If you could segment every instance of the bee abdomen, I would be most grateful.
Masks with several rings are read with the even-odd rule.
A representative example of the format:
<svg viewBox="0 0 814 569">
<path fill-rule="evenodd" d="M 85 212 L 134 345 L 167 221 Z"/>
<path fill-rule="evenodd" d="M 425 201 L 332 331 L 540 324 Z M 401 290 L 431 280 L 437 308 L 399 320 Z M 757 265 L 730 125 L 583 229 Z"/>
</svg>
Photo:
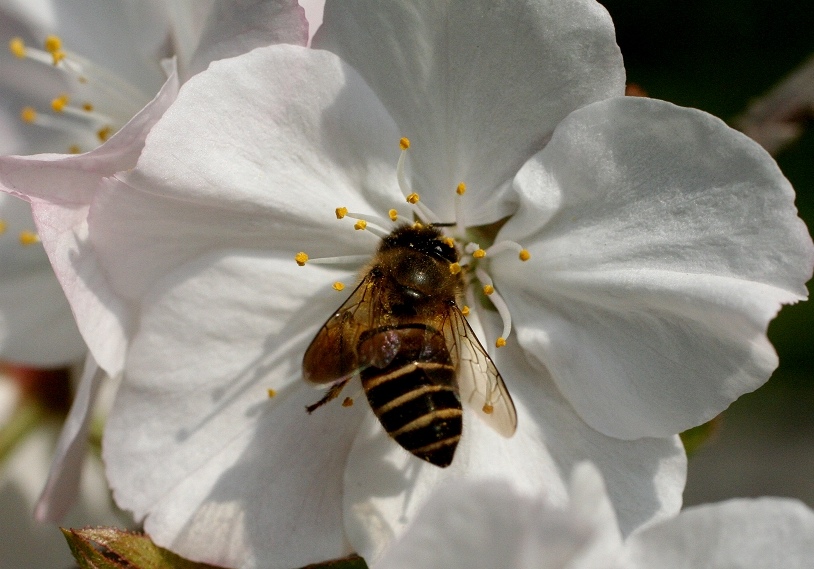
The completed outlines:
<svg viewBox="0 0 814 569">
<path fill-rule="evenodd" d="M 462 410 L 460 400 L 453 386 L 455 368 L 449 363 L 413 362 L 396 369 L 388 369 L 378 373 L 366 371 L 362 373 L 362 382 L 372 409 L 387 432 L 404 448 L 413 454 L 438 466 L 445 467 L 451 463 L 462 429 Z"/>
</svg>

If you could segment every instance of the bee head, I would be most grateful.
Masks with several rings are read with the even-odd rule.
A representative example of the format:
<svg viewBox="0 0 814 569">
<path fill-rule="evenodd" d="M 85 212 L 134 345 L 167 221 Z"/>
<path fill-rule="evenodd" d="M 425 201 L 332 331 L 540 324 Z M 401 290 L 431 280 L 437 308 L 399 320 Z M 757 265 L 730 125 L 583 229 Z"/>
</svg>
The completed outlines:
<svg viewBox="0 0 814 569">
<path fill-rule="evenodd" d="M 451 242 L 445 240 L 440 230 L 432 226 L 424 226 L 402 225 L 394 230 L 383 239 L 379 249 L 380 253 L 393 249 L 404 248 L 410 249 L 448 263 L 456 263 L 459 259 L 458 252 Z"/>
</svg>

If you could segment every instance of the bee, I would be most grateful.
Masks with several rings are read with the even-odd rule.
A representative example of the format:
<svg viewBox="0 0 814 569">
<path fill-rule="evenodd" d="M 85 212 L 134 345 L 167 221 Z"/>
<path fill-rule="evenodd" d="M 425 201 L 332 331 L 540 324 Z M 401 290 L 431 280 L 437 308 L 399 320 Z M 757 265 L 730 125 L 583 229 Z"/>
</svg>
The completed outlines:
<svg viewBox="0 0 814 569">
<path fill-rule="evenodd" d="M 462 431 L 462 401 L 472 408 L 501 435 L 509 437 L 515 432 L 517 420 L 514 405 L 498 371 L 456 303 L 464 284 L 461 272 L 453 273 L 450 266 L 459 261 L 459 254 L 451 241 L 444 239 L 440 230 L 432 226 L 402 225 L 386 236 L 356 289 L 322 327 L 303 356 L 303 377 L 314 384 L 332 384 L 322 399 L 306 408 L 309 413 L 337 397 L 349 380 L 358 375 L 371 408 L 385 430 L 399 445 L 414 455 L 439 467 L 451 465 Z"/>
</svg>

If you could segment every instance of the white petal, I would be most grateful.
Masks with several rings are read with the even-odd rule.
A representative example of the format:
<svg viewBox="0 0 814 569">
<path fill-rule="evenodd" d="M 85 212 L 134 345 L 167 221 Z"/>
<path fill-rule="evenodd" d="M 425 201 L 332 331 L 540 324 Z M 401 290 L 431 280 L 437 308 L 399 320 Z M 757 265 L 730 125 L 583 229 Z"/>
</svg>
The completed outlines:
<svg viewBox="0 0 814 569">
<path fill-rule="evenodd" d="M 665 436 L 704 422 L 717 414 L 740 395 L 764 383 L 778 362 L 765 334 L 767 325 L 782 305 L 804 298 L 814 256 L 811 240 L 794 207 L 792 189 L 770 157 L 754 143 L 707 114 L 648 99 L 622 98 L 594 104 L 576 112 L 561 124 L 547 147 L 525 166 L 515 181 L 522 205 L 498 237 L 522 241 L 531 251 L 532 260 L 522 264 L 506 255 L 493 261 L 493 277 L 511 308 L 519 338 L 527 352 L 549 368 L 558 386 L 588 424 L 617 437 Z"/>
<path fill-rule="evenodd" d="M 755 500 L 736 500 L 690 508 L 675 518 L 661 523 L 632 536 L 626 546 L 626 558 L 633 569 L 647 569 L 655 567 L 666 569 L 705 569 L 709 567 L 733 567 L 755 569 L 809 569 L 814 558 L 814 511 L 794 499 L 762 498 Z"/>
<path fill-rule="evenodd" d="M 519 492 L 504 480 L 495 479 L 487 481 L 442 484 L 431 496 L 407 532 L 383 558 L 372 565 L 372 569 L 468 569 L 474 567 L 489 567 L 511 569 L 562 569 L 574 567 L 573 563 L 591 544 L 595 529 L 589 520 L 581 519 L 570 512 L 553 507 L 550 502 L 538 496 L 530 497 Z"/>
<path fill-rule="evenodd" d="M 627 533 L 643 524 L 675 514 L 680 507 L 685 478 L 686 460 L 679 438 L 624 441 L 602 435 L 584 424 L 559 394 L 545 371 L 529 366 L 517 346 L 511 343 L 498 351 L 495 361 L 513 398 L 518 414 L 518 430 L 512 438 L 503 438 L 474 416 L 471 409 L 464 409 L 464 433 L 451 466 L 441 469 L 417 459 L 402 449 L 387 435 L 363 401 L 367 417 L 349 458 L 345 478 L 345 521 L 348 537 L 356 550 L 369 561 L 375 560 L 403 533 L 436 485 L 445 480 L 509 478 L 523 494 L 534 495 L 543 491 L 554 504 L 566 503 L 569 474 L 577 463 L 587 460 L 596 463 L 606 479 L 610 497 L 618 513 L 622 532 Z"/>
<path fill-rule="evenodd" d="M 316 257 L 371 252 L 379 242 L 371 233 L 354 231 L 352 219 L 336 220 L 335 208 L 345 205 L 353 211 L 385 217 L 389 208 L 406 205 L 397 190 L 395 168 L 398 158 L 398 137 L 390 119 L 357 74 L 331 54 L 289 45 L 259 49 L 238 58 L 219 61 L 186 83 L 176 102 L 152 132 L 137 169 L 113 182 L 99 196 L 91 211 L 91 238 L 117 293 L 128 298 L 138 298 L 151 283 L 169 270 L 205 252 L 232 247 L 281 252 L 291 259 L 299 250 Z"/>
<path fill-rule="evenodd" d="M 80 476 L 87 452 L 88 432 L 97 396 L 102 383 L 105 378 L 92 356 L 88 353 L 80 383 L 59 437 L 44 489 L 37 502 L 34 515 L 38 522 L 58 522 L 62 520 L 73 504 L 79 493 Z"/>
<path fill-rule="evenodd" d="M 295 0 L 217 0 L 214 4 L 193 59 L 190 65 L 189 74 L 194 74 L 204 69 L 213 61 L 242 54 L 258 47 L 279 43 L 290 43 L 304 46 L 307 42 L 307 23 L 302 9 Z"/>
<path fill-rule="evenodd" d="M 624 72 L 610 17 L 599 3 L 580 0 L 525 0 L 512 3 L 463 0 L 450 2 L 402 1 L 383 4 L 374 0 L 326 2 L 324 23 L 313 45 L 332 50 L 360 71 L 396 120 L 403 135 L 412 139 L 409 162 L 415 191 L 426 193 L 426 202 L 446 221 L 452 221 L 454 189 L 462 181 L 470 187 L 464 204 L 466 225 L 490 223 L 511 213 L 511 207 L 502 191 L 523 163 L 542 146 L 562 117 L 585 104 L 623 93 Z"/>
<path fill-rule="evenodd" d="M 142 303 L 140 327 L 132 346 L 125 376 L 106 429 L 103 451 L 117 502 L 144 521 L 145 529 L 156 542 L 189 558 L 229 566 L 290 568 L 350 553 L 342 529 L 342 472 L 360 417 L 358 410 L 329 405 L 308 416 L 304 407 L 318 400 L 323 393 L 301 381 L 300 359 L 317 328 L 343 299 L 329 286 L 333 280 L 350 277 L 347 272 L 325 271 L 326 280 L 310 277 L 287 256 L 232 252 L 206 256 L 179 268 L 159 282 Z M 277 395 L 270 399 L 267 390 L 274 389 Z"/>
</svg>

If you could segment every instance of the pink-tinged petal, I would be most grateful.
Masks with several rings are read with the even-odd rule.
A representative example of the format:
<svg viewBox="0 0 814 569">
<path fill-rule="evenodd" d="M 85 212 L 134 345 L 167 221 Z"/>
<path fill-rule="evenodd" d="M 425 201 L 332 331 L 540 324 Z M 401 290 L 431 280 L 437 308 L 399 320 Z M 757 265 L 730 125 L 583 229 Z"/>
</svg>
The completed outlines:
<svg viewBox="0 0 814 569">
<path fill-rule="evenodd" d="M 501 437 L 476 416 L 472 409 L 464 407 L 464 432 L 452 464 L 444 469 L 423 462 L 402 449 L 385 433 L 360 394 L 357 405 L 364 406 L 367 416 L 348 460 L 344 490 L 346 532 L 356 551 L 370 561 L 378 559 L 412 522 L 436 486 L 445 481 L 509 478 L 526 496 L 544 493 L 554 504 L 564 504 L 568 496 L 568 480 L 575 465 L 586 460 L 594 462 L 605 477 L 610 498 L 618 514 L 622 531 L 626 534 L 646 523 L 674 515 L 679 510 L 686 473 L 686 458 L 678 437 L 625 441 L 603 435 L 582 422 L 559 393 L 545 370 L 528 362 L 517 345 L 510 343 L 496 353 L 495 362 L 505 381 L 518 412 L 518 431 L 509 439 Z"/>
<path fill-rule="evenodd" d="M 571 111 L 588 103 L 623 94 L 625 75 L 611 20 L 602 5 L 588 0 L 527 0 L 507 2 L 459 0 L 448 2 L 417 0 L 384 3 L 372 0 L 326 2 L 323 25 L 313 45 L 332 50 L 357 69 L 376 92 L 401 129 L 401 135 L 412 139 L 409 164 L 414 187 L 444 221 L 452 221 L 454 190 L 461 181 L 469 186 L 463 212 L 467 226 L 491 223 L 513 212 L 504 192 L 518 169 L 546 142 L 557 124 Z"/>
<path fill-rule="evenodd" d="M 153 130 L 135 171 L 120 175 L 100 192 L 90 211 L 90 238 L 117 295 L 136 300 L 149 285 L 168 271 L 201 254 L 230 247 L 280 252 L 291 258 L 302 250 L 312 257 L 372 253 L 379 241 L 369 232 L 354 231 L 352 219 L 336 220 L 335 208 L 343 205 L 354 211 L 385 217 L 389 208 L 407 206 L 397 188 L 395 169 L 399 154 L 398 137 L 390 118 L 355 72 L 330 53 L 283 45 L 259 49 L 240 57 L 219 61 L 184 85 L 175 104 Z"/>
<path fill-rule="evenodd" d="M 92 355 L 88 354 L 82 376 L 68 416 L 65 421 L 57 443 L 47 480 L 35 508 L 34 517 L 38 522 L 61 522 L 79 495 L 80 477 L 83 463 L 87 454 L 88 431 L 98 393 L 105 376 L 104 372 L 98 367 Z"/>
<path fill-rule="evenodd" d="M 36 230 L 29 203 L 6 194 L 0 194 L 0 265 L 2 272 L 0 279 L 0 358 L 20 364 L 45 367 L 68 365 L 81 360 L 87 349 L 77 328 L 67 301 L 54 275 L 41 244 L 22 241 L 20 236 Z"/>
<path fill-rule="evenodd" d="M 325 0 L 299 0 L 299 5 L 303 7 L 308 25 L 308 36 L 309 42 L 312 40 L 315 34 L 322 24 L 324 10 Z"/>
<path fill-rule="evenodd" d="M 105 177 L 134 166 L 149 130 L 174 99 L 178 89 L 177 75 L 173 73 L 153 100 L 103 145 L 88 153 L 76 156 L 49 154 L 26 157 L 16 156 L 0 156 L 0 189 L 17 195 L 31 202 L 38 233 L 58 279 L 76 316 L 79 329 L 100 366 L 111 376 L 118 375 L 123 365 L 125 339 L 129 331 L 131 317 L 122 303 L 110 290 L 104 274 L 99 270 L 95 253 L 88 239 L 87 217 L 90 201 Z"/>
<path fill-rule="evenodd" d="M 773 498 L 762 498 L 754 500 L 741 499 L 689 508 L 673 519 L 665 521 L 632 536 L 625 547 L 625 562 L 632 569 L 647 569 L 655 567 L 666 569 L 705 569 L 711 567 L 740 567 L 752 569 L 805 569 L 810 567 L 814 556 L 814 511 L 796 500 Z"/>
<path fill-rule="evenodd" d="M 219 0 L 214 3 L 199 43 L 189 67 L 189 76 L 197 73 L 204 69 L 213 61 L 246 53 L 255 48 L 278 43 L 288 43 L 305 46 L 308 39 L 307 23 L 304 12 L 295 0 Z"/>
<path fill-rule="evenodd" d="M 805 282 L 811 276 L 814 248 L 793 204 L 794 192 L 773 161 L 759 146 L 708 114 L 650 99 L 622 98 L 593 104 L 572 114 L 558 128 L 548 146 L 522 169 L 515 182 L 522 206 L 497 237 L 521 241 L 532 253 L 526 264 L 507 254 L 493 260 L 493 275 L 513 314 L 518 338 L 529 356 L 547 367 L 564 395 L 586 422 L 606 434 L 623 438 L 670 435 L 711 419 L 742 394 L 764 383 L 778 362 L 764 332 L 781 305 L 806 298 Z"/>
<path fill-rule="evenodd" d="M 229 566 L 292 568 L 350 553 L 342 529 L 342 471 L 360 419 L 359 409 L 330 404 L 309 416 L 304 407 L 317 401 L 324 393 L 301 380 L 301 357 L 319 325 L 344 299 L 328 283 L 351 277 L 347 271 L 326 270 L 318 279 L 285 255 L 233 251 L 209 255 L 177 268 L 156 284 L 142 300 L 140 326 L 132 345 L 124 379 L 105 430 L 104 450 L 109 480 L 119 505 L 133 512 L 156 542 L 192 559 Z"/>
</svg>

